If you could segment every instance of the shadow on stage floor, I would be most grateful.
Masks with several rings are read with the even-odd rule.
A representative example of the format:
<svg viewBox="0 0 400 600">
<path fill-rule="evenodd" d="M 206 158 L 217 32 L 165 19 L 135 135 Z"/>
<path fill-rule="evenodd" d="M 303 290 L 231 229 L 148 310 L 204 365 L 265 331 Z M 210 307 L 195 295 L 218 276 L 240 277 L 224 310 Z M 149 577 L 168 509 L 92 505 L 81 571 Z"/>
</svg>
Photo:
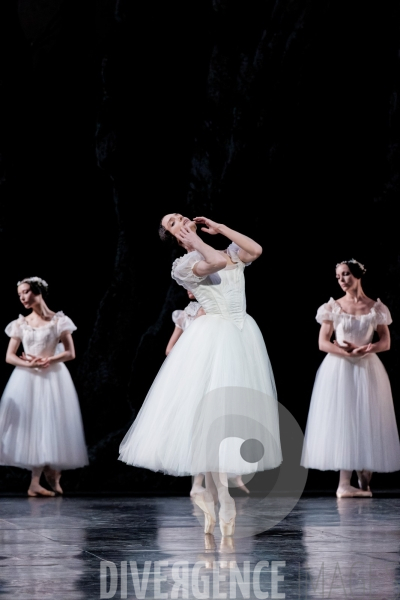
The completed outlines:
<svg viewBox="0 0 400 600">
<path fill-rule="evenodd" d="M 301 599 L 312 598 L 392 600 L 400 596 L 400 491 L 389 490 L 365 499 L 336 499 L 333 494 L 307 492 L 283 520 L 274 523 L 288 502 L 287 497 L 237 497 L 237 530 L 233 538 L 222 538 L 217 525 L 213 536 L 202 533 L 202 515 L 188 497 L 105 495 L 90 496 L 81 495 L 50 498 L 32 498 L 4 495 L 0 497 L 0 598 L 5 599 L 34 600 L 47 598 L 65 600 L 89 600 L 103 598 L 204 598 L 274 598 Z M 245 535 L 248 526 L 254 529 L 254 535 Z"/>
</svg>

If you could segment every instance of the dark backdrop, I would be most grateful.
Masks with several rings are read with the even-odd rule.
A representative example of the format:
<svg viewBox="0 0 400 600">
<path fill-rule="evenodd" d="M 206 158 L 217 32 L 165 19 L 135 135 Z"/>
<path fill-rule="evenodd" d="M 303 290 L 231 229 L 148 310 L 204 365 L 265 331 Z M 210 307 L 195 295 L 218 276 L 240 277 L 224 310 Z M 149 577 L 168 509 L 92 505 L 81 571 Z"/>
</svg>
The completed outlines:
<svg viewBox="0 0 400 600">
<path fill-rule="evenodd" d="M 190 481 L 129 467 L 117 461 L 119 443 L 134 418 L 163 359 L 165 346 L 172 331 L 171 311 L 187 304 L 185 292 L 170 280 L 170 265 L 177 252 L 163 247 L 156 234 L 159 221 L 165 212 L 178 211 L 190 217 L 203 214 L 252 236 L 265 248 L 261 259 L 246 271 L 248 310 L 261 327 L 271 358 L 280 399 L 304 429 L 314 377 L 322 356 L 317 347 L 316 309 L 331 296 L 341 296 L 334 275 L 335 262 L 354 257 L 367 265 L 365 292 L 386 302 L 394 317 L 392 351 L 381 356 L 391 379 L 396 410 L 399 415 L 400 386 L 399 375 L 399 244 L 397 214 L 399 163 L 399 3 L 388 0 L 370 7 L 363 1 L 319 0 L 204 0 L 134 3 L 129 0 L 100 0 L 84 3 L 73 0 L 21 0 L 1 5 L 1 201 L 2 327 L 21 313 L 14 284 L 22 277 L 37 275 L 50 282 L 49 307 L 66 312 L 76 323 L 77 359 L 68 365 L 79 393 L 91 462 L 88 468 L 64 473 L 65 488 L 72 491 L 187 492 Z M 1 467 L 1 491 L 24 491 L 29 477 L 27 471 Z M 309 488 L 334 488 L 337 475 L 313 471 L 307 480 Z M 399 474 L 376 476 L 376 487 L 399 487 Z M 12 370 L 4 363 L 0 373 L 3 388 Z M 228 242 L 211 238 L 221 249 Z M 5 353 L 8 341 L 4 334 L 1 352 Z"/>
</svg>

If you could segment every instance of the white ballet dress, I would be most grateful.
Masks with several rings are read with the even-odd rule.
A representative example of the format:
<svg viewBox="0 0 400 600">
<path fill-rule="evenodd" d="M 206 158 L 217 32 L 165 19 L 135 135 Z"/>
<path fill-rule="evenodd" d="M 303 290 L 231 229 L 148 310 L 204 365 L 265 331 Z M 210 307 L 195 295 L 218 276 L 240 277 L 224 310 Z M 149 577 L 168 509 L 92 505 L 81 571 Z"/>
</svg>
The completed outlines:
<svg viewBox="0 0 400 600">
<path fill-rule="evenodd" d="M 202 277 L 193 274 L 193 266 L 204 258 L 198 251 L 191 252 L 173 262 L 172 276 L 179 284 L 192 292 L 206 314 L 195 319 L 176 343 L 172 352 L 166 358 L 148 394 L 136 419 L 120 445 L 120 460 L 132 465 L 179 476 L 192 475 L 209 471 L 245 474 L 277 467 L 282 460 L 276 392 L 272 370 L 262 335 L 254 320 L 246 312 L 244 273 L 245 264 L 240 260 L 238 253 L 240 249 L 235 243 L 226 250 L 234 264 L 212 275 Z"/>
<path fill-rule="evenodd" d="M 303 467 L 321 470 L 360 470 L 364 469 L 376 472 L 391 472 L 400 470 L 400 445 L 390 385 L 387 373 L 381 361 L 376 354 L 371 353 L 360 357 L 349 357 L 328 353 L 324 359 L 317 373 L 312 395 L 305 435 L 301 463 Z M 325 321 L 332 321 L 336 339 L 339 344 L 345 341 L 361 346 L 371 342 L 378 325 L 384 324 L 389 325 L 392 321 L 388 308 L 378 299 L 368 314 L 356 316 L 345 313 L 337 302 L 332 298 L 318 309 L 316 320 L 321 324 Z"/>
<path fill-rule="evenodd" d="M 0 464 L 30 469 L 47 465 L 57 470 L 74 469 L 89 464 L 78 397 L 67 367 L 61 362 L 42 369 L 16 366 L 13 371 L 2 396 L 0 404 Z M 25 353 L 37 356 L 48 357 L 56 354 L 62 332 L 67 331 L 71 333 L 77 329 L 72 321 L 61 312 L 57 312 L 47 324 L 37 328 L 31 327 L 22 315 L 6 327 L 6 334 L 21 341 Z"/>
<path fill-rule="evenodd" d="M 185 308 L 184 310 L 177 310 L 173 311 L 172 316 L 173 321 L 176 326 L 184 331 L 187 329 L 197 316 L 198 313 L 202 306 L 196 301 L 191 301 Z"/>
</svg>

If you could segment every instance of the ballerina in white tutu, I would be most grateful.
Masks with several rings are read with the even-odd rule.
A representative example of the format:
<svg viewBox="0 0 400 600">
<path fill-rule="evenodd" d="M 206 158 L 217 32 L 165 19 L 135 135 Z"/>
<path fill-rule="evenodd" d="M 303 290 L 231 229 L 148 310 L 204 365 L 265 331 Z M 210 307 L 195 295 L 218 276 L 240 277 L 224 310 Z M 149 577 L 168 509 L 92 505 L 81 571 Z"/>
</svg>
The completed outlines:
<svg viewBox="0 0 400 600">
<path fill-rule="evenodd" d="M 206 488 L 193 496 L 195 501 L 205 513 L 205 533 L 212 533 L 216 520 L 213 497 L 217 497 L 220 504 L 219 518 L 222 535 L 232 535 L 235 527 L 235 503 L 229 492 L 227 474 L 242 475 L 277 467 L 282 461 L 279 433 L 278 407 L 272 370 L 261 333 L 254 320 L 247 314 L 244 286 L 244 267 L 260 256 L 262 249 L 255 241 L 225 226 L 202 217 L 190 220 L 174 212 L 163 217 L 160 235 L 174 237 L 188 253 L 176 260 L 172 268 L 172 277 L 194 295 L 206 314 L 195 320 L 179 339 L 163 364 L 136 419 L 120 445 L 120 460 L 129 464 L 175 475 L 194 475 L 205 472 Z M 212 235 L 221 234 L 233 241 L 225 251 L 218 251 L 201 240 L 196 233 L 196 223 L 203 225 L 202 230 Z M 244 452 L 244 446 L 254 449 L 248 454 Z"/>
<path fill-rule="evenodd" d="M 390 385 L 386 370 L 376 354 L 390 349 L 390 335 L 388 327 L 392 321 L 389 310 L 380 300 L 374 301 L 366 296 L 362 288 L 361 279 L 366 270 L 362 264 L 354 259 L 337 264 L 336 269 L 336 278 L 345 295 L 338 300 L 332 298 L 318 309 L 316 319 L 320 323 L 319 348 L 327 354 L 317 373 L 310 406 L 301 461 L 303 467 L 324 470 L 340 470 L 340 479 L 336 497 L 372 496 L 369 485 L 373 472 L 392 472 L 400 469 L 400 446 Z M 357 471 L 359 488 L 349 485 L 353 470 Z M 373 343 L 374 330 L 380 339 Z M 331 341 L 334 332 L 336 340 Z"/>
<path fill-rule="evenodd" d="M 65 469 L 73 469 L 87 465 L 88 460 L 78 399 L 70 374 L 63 363 L 76 357 L 71 333 L 77 329 L 72 321 L 61 312 L 55 313 L 48 308 L 43 298 L 48 289 L 47 282 L 37 277 L 23 279 L 17 285 L 19 298 L 24 307 L 32 310 L 27 317 L 22 316 L 8 325 L 5 331 L 10 338 L 5 361 L 15 366 L 0 402 L 0 464 L 19 467 L 31 470 L 32 476 L 28 496 L 52 496 L 63 493 L 60 483 L 61 471 Z M 43 471 L 52 491 L 40 486 L 40 478 Z M 22 342 L 24 352 L 21 357 L 16 355 Z M 60 341 L 63 347 L 57 349 Z"/>
<path fill-rule="evenodd" d="M 184 310 L 175 310 L 172 314 L 172 319 L 175 324 L 175 328 L 167 345 L 166 351 L 166 355 L 168 355 L 182 334 L 193 322 L 197 318 L 206 314 L 204 310 L 199 303 L 195 301 L 195 297 L 188 289 L 187 292 L 188 296 L 191 301 L 185 308 Z M 204 478 L 204 474 L 203 473 L 194 476 L 193 483 L 190 493 L 191 498 L 196 494 L 202 492 L 202 486 Z M 251 492 L 249 490 L 245 485 L 240 475 L 229 477 L 231 480 L 233 485 L 248 494 Z"/>
</svg>

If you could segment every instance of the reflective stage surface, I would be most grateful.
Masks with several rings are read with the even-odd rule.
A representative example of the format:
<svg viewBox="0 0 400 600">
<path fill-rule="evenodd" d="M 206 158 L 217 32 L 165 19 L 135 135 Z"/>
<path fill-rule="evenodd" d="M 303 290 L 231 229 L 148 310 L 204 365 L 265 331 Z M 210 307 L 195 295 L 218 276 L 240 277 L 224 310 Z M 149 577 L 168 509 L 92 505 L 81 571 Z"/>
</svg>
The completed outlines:
<svg viewBox="0 0 400 600">
<path fill-rule="evenodd" d="M 300 599 L 313 598 L 391 600 L 400 597 L 400 498 L 340 499 L 325 497 L 303 497 L 286 518 L 263 533 L 245 537 L 222 538 L 217 526 L 213 535 L 204 535 L 190 499 L 181 497 L 75 497 L 41 498 L 1 497 L 0 599 L 35 600 L 33 599 L 88 600 L 103 598 L 279 598 Z M 259 505 L 259 498 L 235 498 L 243 522 L 254 519 L 253 506 Z M 285 499 L 263 499 L 265 515 L 273 515 Z"/>
</svg>

